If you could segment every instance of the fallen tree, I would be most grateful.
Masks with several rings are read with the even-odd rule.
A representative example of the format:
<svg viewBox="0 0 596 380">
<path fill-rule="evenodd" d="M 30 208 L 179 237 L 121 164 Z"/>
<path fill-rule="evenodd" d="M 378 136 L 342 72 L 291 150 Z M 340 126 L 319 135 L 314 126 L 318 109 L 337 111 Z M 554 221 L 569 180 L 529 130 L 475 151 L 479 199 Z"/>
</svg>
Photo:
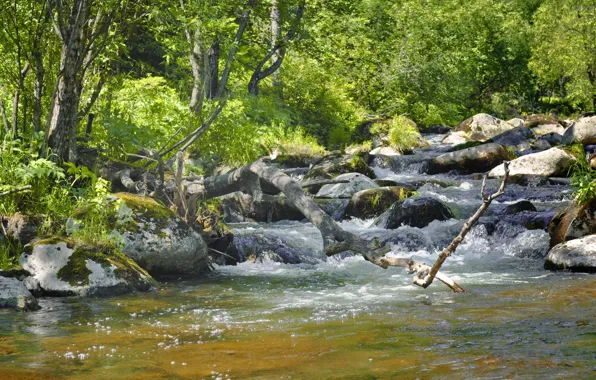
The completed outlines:
<svg viewBox="0 0 596 380">
<path fill-rule="evenodd" d="M 447 258 L 452 255 L 469 231 L 495 199 L 503 194 L 508 176 L 508 162 L 505 162 L 505 174 L 497 192 L 488 196 L 485 194 L 486 186 L 486 176 L 483 181 L 481 193 L 482 197 L 482 204 L 476 212 L 464 225 L 461 231 L 446 248 L 442 251 L 433 265 L 415 261 L 410 258 L 403 258 L 386 255 L 392 250 L 388 247 L 379 245 L 378 239 L 366 240 L 344 230 L 328 215 L 303 191 L 303 187 L 312 186 L 310 182 L 300 183 L 268 163 L 263 159 L 247 164 L 222 175 L 210 177 L 182 177 L 181 170 L 176 170 L 175 178 L 162 183 L 164 167 L 163 161 L 151 159 L 158 164 L 159 177 L 154 176 L 154 185 L 140 184 L 132 180 L 130 170 L 125 169 L 120 172 L 121 181 L 128 189 L 146 192 L 148 188 L 160 189 L 151 194 L 174 206 L 180 216 L 191 222 L 196 220 L 198 201 L 217 197 L 239 191 L 251 195 L 256 202 L 263 198 L 263 182 L 278 189 L 285 197 L 287 201 L 298 209 L 321 233 L 325 252 L 329 257 L 343 252 L 351 251 L 359 253 L 368 261 L 385 269 L 391 266 L 404 267 L 409 274 L 415 274 L 414 284 L 426 288 L 437 278 L 455 292 L 464 292 L 463 288 L 439 270 Z M 178 167 L 180 168 L 180 157 L 178 157 Z"/>
</svg>

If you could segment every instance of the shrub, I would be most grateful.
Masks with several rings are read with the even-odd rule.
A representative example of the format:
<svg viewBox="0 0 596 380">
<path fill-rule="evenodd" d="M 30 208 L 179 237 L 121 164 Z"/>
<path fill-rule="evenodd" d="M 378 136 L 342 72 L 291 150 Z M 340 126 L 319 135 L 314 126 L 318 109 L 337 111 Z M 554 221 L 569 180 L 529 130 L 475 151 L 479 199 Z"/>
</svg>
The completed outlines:
<svg viewBox="0 0 596 380">
<path fill-rule="evenodd" d="M 423 145 L 423 139 L 415 124 L 410 120 L 402 116 L 398 116 L 393 119 L 389 129 L 389 141 L 391 146 L 397 150 L 403 152 Z"/>
</svg>

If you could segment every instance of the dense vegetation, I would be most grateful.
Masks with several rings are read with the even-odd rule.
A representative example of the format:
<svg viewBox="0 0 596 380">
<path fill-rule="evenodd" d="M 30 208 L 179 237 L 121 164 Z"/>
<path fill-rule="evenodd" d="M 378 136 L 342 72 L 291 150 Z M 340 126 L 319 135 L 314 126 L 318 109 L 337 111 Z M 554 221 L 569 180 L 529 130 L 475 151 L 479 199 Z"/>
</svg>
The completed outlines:
<svg viewBox="0 0 596 380">
<path fill-rule="evenodd" d="M 303 153 L 315 153 L 350 145 L 355 127 L 371 118 L 393 119 L 386 126 L 392 145 L 402 150 L 418 143 L 417 132 L 403 116 L 422 126 L 441 124 L 453 125 L 475 113 L 486 112 L 507 118 L 525 114 L 555 112 L 568 115 L 596 109 L 596 3 L 592 0 L 286 0 L 186 0 L 176 1 L 80 0 L 16 1 L 0 0 L 0 110 L 1 114 L 0 193 L 32 185 L 32 190 L 3 196 L 0 214 L 26 213 L 45 216 L 48 230 L 57 229 L 80 203 L 100 202 L 106 186 L 81 163 L 80 147 L 98 148 L 104 156 L 125 161 L 142 147 L 157 150 L 170 159 L 179 147 L 187 145 L 197 164 L 188 170 L 208 172 L 217 164 L 238 165 L 277 150 Z"/>
</svg>

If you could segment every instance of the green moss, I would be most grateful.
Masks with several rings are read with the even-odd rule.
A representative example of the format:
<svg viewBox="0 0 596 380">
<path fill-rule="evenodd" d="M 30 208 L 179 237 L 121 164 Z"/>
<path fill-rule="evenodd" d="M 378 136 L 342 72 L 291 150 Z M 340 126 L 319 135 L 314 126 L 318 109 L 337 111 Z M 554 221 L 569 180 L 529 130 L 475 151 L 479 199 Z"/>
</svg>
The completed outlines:
<svg viewBox="0 0 596 380">
<path fill-rule="evenodd" d="M 578 162 L 587 163 L 586 159 L 586 155 L 584 145 L 580 142 L 576 143 L 574 143 L 569 145 L 560 147 L 562 149 L 567 153 L 575 157 L 578 161 Z"/>
<path fill-rule="evenodd" d="M 164 231 L 162 230 L 158 232 L 157 236 L 162 239 L 167 237 L 169 235 Z"/>
<path fill-rule="evenodd" d="M 160 204 L 152 198 L 129 194 L 127 193 L 116 193 L 115 196 L 124 201 L 124 203 L 134 211 L 141 214 L 154 219 L 169 219 L 177 217 L 176 213 L 163 205 Z"/>
</svg>

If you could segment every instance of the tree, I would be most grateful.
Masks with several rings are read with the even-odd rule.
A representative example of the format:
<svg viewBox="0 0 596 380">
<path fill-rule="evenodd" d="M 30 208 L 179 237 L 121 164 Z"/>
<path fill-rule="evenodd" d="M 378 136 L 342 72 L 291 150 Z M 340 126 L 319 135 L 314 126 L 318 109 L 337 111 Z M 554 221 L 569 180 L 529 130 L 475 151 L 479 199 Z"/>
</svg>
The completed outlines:
<svg viewBox="0 0 596 380">
<path fill-rule="evenodd" d="M 592 0 L 546 0 L 536 13 L 534 31 L 535 35 L 530 66 L 547 88 L 577 105 L 587 107 L 596 110 L 596 3 Z"/>
</svg>

